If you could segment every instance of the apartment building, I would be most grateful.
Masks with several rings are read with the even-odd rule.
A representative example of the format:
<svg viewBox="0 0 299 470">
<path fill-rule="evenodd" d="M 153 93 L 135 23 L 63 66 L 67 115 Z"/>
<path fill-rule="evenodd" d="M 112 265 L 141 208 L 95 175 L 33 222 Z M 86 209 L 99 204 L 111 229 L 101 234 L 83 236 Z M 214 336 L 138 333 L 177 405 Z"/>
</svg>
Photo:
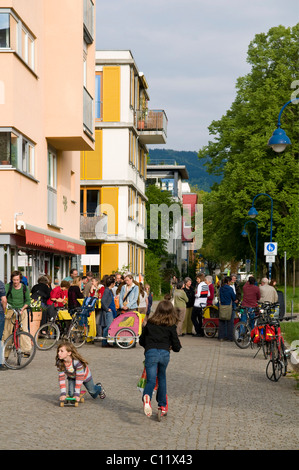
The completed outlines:
<svg viewBox="0 0 299 470">
<path fill-rule="evenodd" d="M 148 84 L 143 73 L 139 71 L 131 51 L 96 51 L 95 74 L 96 87 L 95 94 L 95 151 L 81 151 L 81 237 L 85 239 L 87 260 L 83 264 L 83 269 L 87 270 L 91 268 L 94 273 L 102 276 L 121 269 L 128 269 L 136 278 L 140 274 L 144 274 L 144 262 L 146 246 L 144 242 L 146 222 L 145 205 L 146 201 L 145 188 L 147 165 L 147 144 L 166 144 L 167 128 L 167 118 L 164 110 L 151 110 L 149 106 Z"/>
<path fill-rule="evenodd" d="M 163 191 L 170 191 L 173 201 L 174 207 L 178 204 L 173 216 L 174 218 L 172 231 L 170 231 L 167 246 L 168 253 L 173 256 L 174 263 L 177 267 L 181 275 L 183 271 L 183 260 L 182 255 L 184 255 L 182 240 L 182 225 L 181 210 L 179 209 L 183 203 L 183 182 L 189 179 L 188 171 L 184 165 L 179 165 L 173 160 L 166 160 L 162 161 L 151 161 L 147 166 L 147 185 L 154 184 Z"/>
<path fill-rule="evenodd" d="M 95 84 L 94 67 L 95 45 L 95 0 L 0 0 L 0 186 L 1 190 L 0 207 L 0 279 L 7 282 L 13 269 L 21 268 L 32 286 L 42 272 L 60 280 L 68 273 L 71 257 L 85 253 L 85 243 L 80 237 L 80 152 L 94 149 L 95 142 L 94 125 L 94 104 Z"/>
</svg>

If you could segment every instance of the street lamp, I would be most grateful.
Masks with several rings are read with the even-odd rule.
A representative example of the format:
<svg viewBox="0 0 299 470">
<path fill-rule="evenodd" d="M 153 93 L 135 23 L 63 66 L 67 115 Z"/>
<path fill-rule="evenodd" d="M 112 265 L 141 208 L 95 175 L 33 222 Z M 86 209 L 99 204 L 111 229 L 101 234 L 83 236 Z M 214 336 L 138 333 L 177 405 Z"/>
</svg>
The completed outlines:
<svg viewBox="0 0 299 470">
<path fill-rule="evenodd" d="M 248 236 L 248 232 L 245 229 L 246 225 L 249 223 L 254 223 L 256 226 L 256 242 L 255 259 L 255 274 L 257 277 L 257 270 L 258 244 L 258 225 L 256 221 L 252 220 L 249 220 L 244 223 L 244 224 L 242 232 L 241 231 L 241 236 L 246 237 Z"/>
<path fill-rule="evenodd" d="M 294 98 L 296 99 L 291 100 L 284 104 L 279 113 L 278 118 L 277 127 L 268 142 L 268 145 L 272 147 L 272 148 L 275 152 L 280 153 L 284 151 L 287 145 L 291 145 L 291 142 L 289 138 L 281 127 L 281 117 L 282 113 L 284 110 L 289 104 L 299 100 L 299 98 Z"/>
<path fill-rule="evenodd" d="M 252 219 L 256 217 L 258 215 L 258 211 L 255 209 L 254 204 L 255 200 L 260 196 L 264 196 L 268 197 L 271 201 L 271 210 L 270 229 L 270 244 L 272 241 L 272 236 L 273 216 L 273 199 L 266 193 L 259 193 L 253 198 L 252 202 L 252 206 L 249 211 L 248 214 Z M 271 273 L 272 263 L 269 263 L 269 278 L 271 281 Z"/>
</svg>

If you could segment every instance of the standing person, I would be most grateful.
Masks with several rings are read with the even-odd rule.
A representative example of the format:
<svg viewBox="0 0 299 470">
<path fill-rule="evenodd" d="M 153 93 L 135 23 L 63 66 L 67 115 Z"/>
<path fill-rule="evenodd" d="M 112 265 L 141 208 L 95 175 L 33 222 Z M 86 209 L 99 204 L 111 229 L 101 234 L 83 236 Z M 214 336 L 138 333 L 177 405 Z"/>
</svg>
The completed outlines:
<svg viewBox="0 0 299 470">
<path fill-rule="evenodd" d="M 133 277 L 131 274 L 127 274 L 124 279 L 125 284 L 122 286 L 119 297 L 119 304 L 121 309 L 124 310 L 137 310 L 138 306 L 137 301 L 138 301 L 139 293 L 139 288 L 134 282 Z"/>
<path fill-rule="evenodd" d="M 226 339 L 233 342 L 233 332 L 231 318 L 234 313 L 232 306 L 236 299 L 236 295 L 230 285 L 231 277 L 227 276 L 224 279 L 219 291 L 220 304 L 219 309 L 219 324 L 218 339 L 222 341 Z M 227 320 L 220 319 L 222 306 L 227 308 L 230 307 L 230 313 Z"/>
<path fill-rule="evenodd" d="M 171 280 L 171 293 L 173 297 L 173 295 L 175 290 L 178 282 L 177 277 L 174 275 Z"/>
<path fill-rule="evenodd" d="M 46 309 L 47 307 L 47 301 L 49 300 L 51 291 L 51 287 L 50 286 L 48 277 L 44 275 L 43 275 L 38 278 L 38 282 L 32 287 L 31 292 L 32 299 L 36 300 L 36 301 L 40 298 L 41 305 L 42 309 Z"/>
<path fill-rule="evenodd" d="M 256 306 L 257 306 L 261 296 L 259 287 L 256 285 L 256 281 L 254 277 L 250 276 L 246 282 L 243 287 L 243 296 L 242 305 L 245 309 L 245 312 L 241 316 L 241 321 L 247 322 L 247 314 L 249 315 L 250 323 L 250 328 L 253 329 L 254 325 L 254 315 L 255 317 L 254 310 Z"/>
<path fill-rule="evenodd" d="M 212 305 L 213 305 L 214 296 L 215 294 L 215 290 L 214 288 L 212 276 L 208 275 L 205 279 L 208 286 L 209 292 L 207 299 L 207 306 Z"/>
<path fill-rule="evenodd" d="M 103 399 L 106 397 L 105 391 L 100 383 L 94 384 L 94 382 L 87 362 L 78 352 L 74 345 L 68 342 L 64 342 L 57 347 L 56 364 L 59 374 L 60 397 L 60 401 L 65 401 L 67 394 L 71 397 L 74 397 L 78 402 L 80 399 L 80 392 L 82 383 L 94 400 L 98 396 Z"/>
<path fill-rule="evenodd" d="M 194 326 L 196 332 L 196 336 L 203 337 L 204 335 L 202 325 L 202 317 L 203 309 L 206 307 L 209 290 L 207 283 L 205 281 L 205 276 L 202 272 L 196 276 L 196 280 L 197 284 L 195 291 L 195 298 L 194 305 L 192 311 L 191 319 Z"/>
<path fill-rule="evenodd" d="M 278 295 L 276 289 L 271 285 L 269 285 L 269 281 L 268 278 L 264 277 L 263 279 L 262 277 L 260 288 L 259 286 L 261 297 L 260 295 L 260 299 L 259 299 L 261 303 L 267 302 L 274 303 L 278 302 Z"/>
<path fill-rule="evenodd" d="M 174 306 L 176 310 L 179 320 L 177 326 L 177 332 L 178 336 L 182 336 L 183 334 L 183 325 L 185 317 L 186 311 L 186 306 L 188 302 L 188 298 L 184 290 L 184 284 L 182 281 L 178 282 L 177 287 L 174 292 Z"/>
<path fill-rule="evenodd" d="M 72 282 L 68 290 L 68 310 L 71 314 L 75 308 L 81 307 L 80 306 L 80 302 L 79 304 L 78 299 L 84 299 L 83 295 L 81 291 L 81 285 L 82 281 L 80 277 L 75 277 Z"/>
<path fill-rule="evenodd" d="M 143 395 L 143 400 L 144 412 L 149 418 L 152 413 L 151 401 L 153 392 L 156 385 L 156 378 L 158 378 L 158 387 L 156 399 L 163 416 L 167 413 L 168 409 L 167 396 L 166 371 L 170 358 L 170 348 L 175 352 L 179 352 L 181 348 L 181 344 L 177 334 L 176 324 L 179 322 L 173 306 L 170 301 L 163 300 L 158 305 L 153 315 L 148 319 L 147 323 L 143 329 L 139 339 L 140 345 L 145 349 L 145 365 L 147 380 Z"/>
<path fill-rule="evenodd" d="M 4 283 L 0 280 L 0 370 L 5 370 L 6 368 L 2 363 L 2 338 L 4 329 L 5 319 L 5 313 L 7 305 L 7 303 L 6 292 Z"/>
<path fill-rule="evenodd" d="M 148 304 L 146 314 L 148 316 L 150 314 L 152 306 L 153 300 L 153 294 L 150 289 L 150 285 L 149 284 L 145 284 L 145 289 L 147 293 L 148 299 Z"/>
<path fill-rule="evenodd" d="M 233 332 L 235 314 L 237 305 L 241 302 L 242 295 L 241 290 L 241 289 L 238 282 L 237 283 L 237 278 L 236 274 L 232 274 L 231 276 L 231 280 L 230 285 L 232 288 L 236 296 L 236 300 L 232 303 L 232 311 L 231 324 L 230 329 L 231 327 Z"/>
<path fill-rule="evenodd" d="M 22 273 L 16 270 L 12 272 L 11 279 L 10 283 L 6 284 L 5 287 L 7 302 L 12 308 L 20 310 L 22 327 L 23 331 L 29 332 L 28 323 L 28 313 L 27 308 L 30 307 L 31 302 L 29 289 L 26 285 L 21 282 L 22 277 Z M 8 309 L 5 316 L 5 321 L 3 334 L 2 338 L 4 342 L 13 331 L 13 325 L 11 321 L 14 314 L 13 310 Z M 25 353 L 30 353 L 32 348 L 30 338 L 25 337 L 23 346 Z"/>
<path fill-rule="evenodd" d="M 277 284 L 276 280 L 271 280 L 270 282 L 270 286 L 274 286 L 272 287 L 276 290 L 278 298 L 279 310 L 279 319 L 281 319 L 284 317 L 285 313 L 285 306 L 284 293 L 281 291 L 277 289 Z"/>
<path fill-rule="evenodd" d="M 185 334 L 192 334 L 192 330 L 193 324 L 191 318 L 192 311 L 194 303 L 195 298 L 195 294 L 194 289 L 192 285 L 192 280 L 189 276 L 184 279 L 184 290 L 188 298 L 188 301 L 186 305 L 186 310 L 185 319 L 183 325 L 182 333 Z"/>
<path fill-rule="evenodd" d="M 87 282 L 85 283 L 83 291 L 83 296 L 88 298 L 90 290 L 92 286 L 93 273 L 90 271 L 86 273 Z"/>
<path fill-rule="evenodd" d="M 106 285 L 101 301 L 101 312 L 99 322 L 99 326 L 103 328 L 103 337 L 106 338 L 108 334 L 108 330 L 113 320 L 116 316 L 116 312 L 114 300 L 113 289 L 115 285 L 115 279 L 111 275 L 106 281 Z M 102 347 L 109 347 L 110 345 L 108 344 L 106 339 L 102 339 Z"/>
<path fill-rule="evenodd" d="M 144 288 L 142 283 L 140 283 L 139 286 L 139 299 L 138 312 L 142 314 L 146 314 L 148 305 L 148 295 L 145 289 Z"/>
</svg>

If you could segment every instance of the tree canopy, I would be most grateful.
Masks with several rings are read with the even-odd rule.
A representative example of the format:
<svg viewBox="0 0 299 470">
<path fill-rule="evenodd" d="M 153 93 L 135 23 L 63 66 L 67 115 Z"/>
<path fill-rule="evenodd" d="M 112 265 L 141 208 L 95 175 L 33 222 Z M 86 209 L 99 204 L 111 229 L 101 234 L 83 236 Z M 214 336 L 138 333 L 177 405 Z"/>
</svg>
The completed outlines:
<svg viewBox="0 0 299 470">
<path fill-rule="evenodd" d="M 271 28 L 267 33 L 257 34 L 249 46 L 247 60 L 251 67 L 250 73 L 238 79 L 236 85 L 236 97 L 230 108 L 220 120 L 212 122 L 209 128 L 210 135 L 215 138 L 199 151 L 199 159 L 210 157 L 206 167 L 210 173 L 223 175 L 221 182 L 213 186 L 211 193 L 207 193 L 204 198 L 204 248 L 213 242 L 214 252 L 220 256 L 244 258 L 251 250 L 248 243 L 240 235 L 245 221 L 249 219 L 248 213 L 255 195 L 266 192 L 273 200 L 273 241 L 278 241 L 278 251 L 281 256 L 287 250 L 287 258 L 298 257 L 298 160 L 299 102 L 287 106 L 282 115 L 282 126 L 293 143 L 283 153 L 277 154 L 266 144 L 276 127 L 279 112 L 283 105 L 291 99 L 298 76 L 299 41 L 299 23 L 293 27 L 280 26 Z M 270 240 L 270 198 L 261 196 L 255 200 L 255 206 L 258 211 L 259 258 L 264 260 L 262 249 L 263 243 Z M 248 224 L 246 230 L 255 237 L 255 224 Z"/>
</svg>

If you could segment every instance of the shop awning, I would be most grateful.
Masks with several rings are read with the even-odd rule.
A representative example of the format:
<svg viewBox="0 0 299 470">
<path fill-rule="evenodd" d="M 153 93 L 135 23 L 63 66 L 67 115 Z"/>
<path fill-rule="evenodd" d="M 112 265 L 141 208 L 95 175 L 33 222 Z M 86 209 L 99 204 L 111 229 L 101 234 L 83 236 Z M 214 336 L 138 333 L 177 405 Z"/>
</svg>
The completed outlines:
<svg viewBox="0 0 299 470">
<path fill-rule="evenodd" d="M 78 255 L 85 254 L 85 242 L 82 240 L 75 239 L 58 234 L 54 236 L 53 232 L 36 227 L 26 224 L 25 234 L 26 240 L 26 244 L 30 245 L 34 245 L 39 247 L 46 248 L 56 251 Z"/>
</svg>

